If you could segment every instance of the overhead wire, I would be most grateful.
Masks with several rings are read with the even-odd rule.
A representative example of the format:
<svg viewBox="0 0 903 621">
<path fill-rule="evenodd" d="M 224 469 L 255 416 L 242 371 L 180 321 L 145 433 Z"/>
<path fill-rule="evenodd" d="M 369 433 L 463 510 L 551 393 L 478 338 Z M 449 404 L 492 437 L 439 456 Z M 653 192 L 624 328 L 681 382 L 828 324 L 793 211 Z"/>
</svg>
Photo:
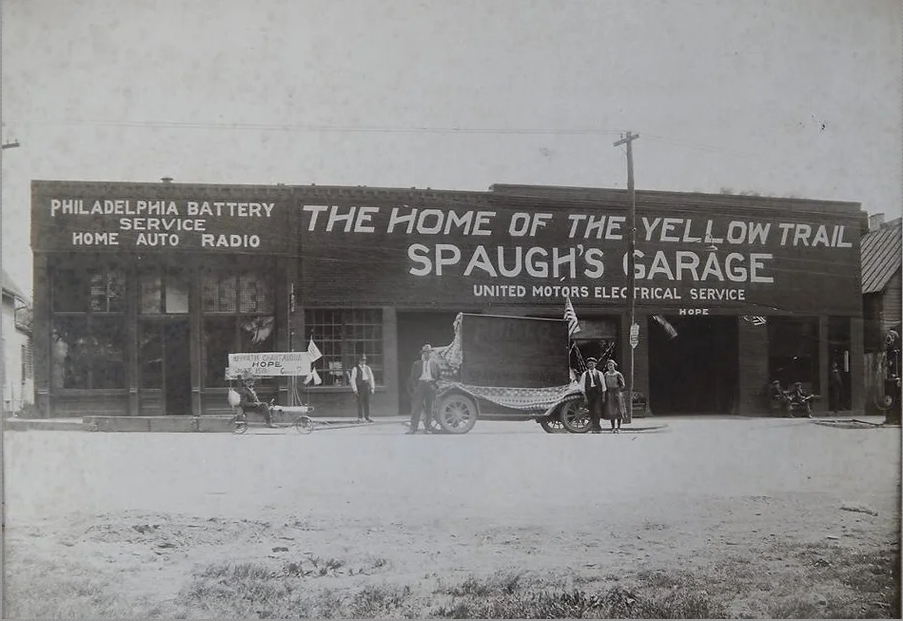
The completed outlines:
<svg viewBox="0 0 903 621">
<path fill-rule="evenodd" d="M 204 129 L 227 130 L 290 131 L 300 131 L 333 133 L 412 133 L 518 134 L 549 135 L 618 135 L 624 130 L 595 128 L 564 128 L 542 127 L 525 128 L 509 127 L 423 126 L 336 125 L 318 124 L 267 123 L 182 121 L 144 121 L 77 119 L 45 120 L 24 120 L 6 120 L 4 125 L 73 125 L 160 129 Z"/>
</svg>

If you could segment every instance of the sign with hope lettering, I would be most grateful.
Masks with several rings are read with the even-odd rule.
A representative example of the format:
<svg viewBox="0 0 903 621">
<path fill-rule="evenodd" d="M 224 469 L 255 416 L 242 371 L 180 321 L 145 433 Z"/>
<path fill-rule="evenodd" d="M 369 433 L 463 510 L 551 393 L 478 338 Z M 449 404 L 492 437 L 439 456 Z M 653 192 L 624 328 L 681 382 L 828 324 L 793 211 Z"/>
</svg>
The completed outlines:
<svg viewBox="0 0 903 621">
<path fill-rule="evenodd" d="M 538 204 L 535 209 L 462 205 L 358 205 L 302 204 L 300 222 L 303 253 L 302 269 L 305 294 L 322 303 L 437 303 L 448 305 L 502 303 L 507 305 L 544 303 L 569 297 L 579 309 L 582 300 L 595 306 L 624 307 L 627 299 L 626 213 L 623 208 L 574 207 L 569 209 Z M 685 205 L 652 208 L 637 205 L 636 298 L 638 306 L 674 308 L 703 307 L 716 312 L 754 311 L 758 315 L 796 313 L 861 315 L 859 240 L 859 221 L 856 212 L 804 213 L 757 207 L 746 209 Z"/>
<path fill-rule="evenodd" d="M 238 379 L 245 374 L 250 374 L 256 377 L 305 376 L 311 373 L 310 355 L 306 352 L 273 352 L 271 353 L 251 353 L 229 354 L 229 366 L 226 370 L 226 379 Z"/>
<path fill-rule="evenodd" d="M 248 189 L 241 191 L 192 190 L 145 186 L 134 189 L 120 189 L 111 183 L 105 188 L 92 188 L 91 184 L 68 187 L 61 182 L 35 182 L 32 207 L 33 213 L 32 245 L 35 250 L 78 252 L 83 251 L 134 251 L 138 252 L 207 251 L 280 254 L 288 251 L 288 208 L 285 200 L 273 195 L 273 191 Z"/>
</svg>

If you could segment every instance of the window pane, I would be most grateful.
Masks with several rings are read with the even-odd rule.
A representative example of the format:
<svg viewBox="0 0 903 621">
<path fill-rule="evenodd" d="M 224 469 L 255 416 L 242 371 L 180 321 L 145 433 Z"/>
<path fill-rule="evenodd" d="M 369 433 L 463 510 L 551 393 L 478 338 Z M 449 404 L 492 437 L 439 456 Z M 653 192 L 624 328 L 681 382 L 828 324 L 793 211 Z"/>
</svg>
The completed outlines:
<svg viewBox="0 0 903 621">
<path fill-rule="evenodd" d="M 139 278 L 139 312 L 143 314 L 157 314 L 161 312 L 162 288 L 162 280 L 159 274 L 147 273 L 149 274 L 142 274 Z"/>
<path fill-rule="evenodd" d="M 125 307 L 125 277 L 124 272 L 117 270 L 108 271 L 104 268 L 89 271 L 90 310 L 97 312 L 123 312 Z"/>
<path fill-rule="evenodd" d="M 51 382 L 53 388 L 89 388 L 90 350 L 88 328 L 88 320 L 86 316 L 74 317 L 58 317 L 53 319 L 53 330 L 51 342 Z"/>
<path fill-rule="evenodd" d="M 89 276 L 90 288 L 90 310 L 100 312 L 107 312 L 107 281 L 105 273 L 98 271 L 92 271 Z"/>
<path fill-rule="evenodd" d="M 232 317 L 208 317 L 204 319 L 205 369 L 205 385 L 210 387 L 225 386 L 225 370 L 228 365 L 228 353 L 238 353 L 236 340 L 235 323 L 236 319 Z"/>
<path fill-rule="evenodd" d="M 189 313 L 189 282 L 187 274 L 183 272 L 170 272 L 167 274 L 166 287 L 166 296 L 165 300 L 166 308 L 166 313 Z"/>
<path fill-rule="evenodd" d="M 204 312 L 213 312 L 217 310 L 218 288 L 218 284 L 215 275 L 209 272 L 205 272 L 202 278 L 202 290 L 201 294 L 202 300 L 202 307 Z"/>
<path fill-rule="evenodd" d="M 313 338 L 323 354 L 323 358 L 314 365 L 319 369 L 325 385 L 345 385 L 348 380 L 346 373 L 358 360 L 362 353 L 366 353 L 377 384 L 383 383 L 382 343 L 381 332 L 382 324 L 382 311 L 370 309 L 330 310 L 317 309 L 305 311 L 305 329 Z"/>
<path fill-rule="evenodd" d="M 107 278 L 108 290 L 108 312 L 125 312 L 125 272 L 122 270 L 111 270 L 108 274 Z"/>
<path fill-rule="evenodd" d="M 254 275 L 244 274 L 239 278 L 239 311 L 243 313 L 252 313 L 257 312 L 258 304 L 258 282 Z"/>
<path fill-rule="evenodd" d="M 93 317 L 91 322 L 92 342 L 93 349 L 92 374 L 92 388 L 99 389 L 124 388 L 126 384 L 125 343 L 125 323 L 122 317 Z"/>
<path fill-rule="evenodd" d="M 87 312 L 89 308 L 89 288 L 86 279 L 86 274 L 83 270 L 67 269 L 56 269 L 54 272 L 52 286 L 53 310 L 63 312 Z"/>
<path fill-rule="evenodd" d="M 257 273 L 246 273 L 241 275 L 239 282 L 239 311 L 242 313 L 273 313 L 273 302 L 269 280 Z"/>
<path fill-rule="evenodd" d="M 145 322 L 139 325 L 138 343 L 139 357 L 141 367 L 140 384 L 142 388 L 162 388 L 163 366 L 163 351 L 161 331 L 161 326 L 156 323 Z"/>
<path fill-rule="evenodd" d="M 237 301 L 237 279 L 233 276 L 220 277 L 218 282 L 217 311 L 222 312 L 235 313 L 237 309 L 236 299 Z"/>
</svg>

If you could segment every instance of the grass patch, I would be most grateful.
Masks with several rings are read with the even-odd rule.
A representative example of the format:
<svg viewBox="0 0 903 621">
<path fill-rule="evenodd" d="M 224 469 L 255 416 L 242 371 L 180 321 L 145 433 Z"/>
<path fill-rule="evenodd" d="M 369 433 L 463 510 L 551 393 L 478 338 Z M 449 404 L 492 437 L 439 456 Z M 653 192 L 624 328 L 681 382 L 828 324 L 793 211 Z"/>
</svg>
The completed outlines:
<svg viewBox="0 0 903 621">
<path fill-rule="evenodd" d="M 3 593 L 3 618 L 31 618 L 54 619 L 99 618 L 166 618 L 172 613 L 158 606 L 118 594 L 110 583 L 100 580 L 84 570 L 47 564 L 39 567 L 36 563 L 19 560 L 16 565 L 16 572 L 6 572 Z"/>
<path fill-rule="evenodd" d="M 546 618 L 726 618 L 726 608 L 703 593 L 672 592 L 663 596 L 635 594 L 618 585 L 605 591 L 591 592 L 583 590 L 497 593 L 490 596 L 461 598 L 431 611 L 431 616 L 443 618 L 490 618 L 494 619 L 511 618 L 539 619 Z"/>
<path fill-rule="evenodd" d="M 479 579 L 473 576 L 469 577 L 459 584 L 451 587 L 447 590 L 448 594 L 457 597 L 484 597 L 497 594 L 514 594 L 522 587 L 523 572 L 502 571 L 483 579 Z"/>
<path fill-rule="evenodd" d="M 95 571 L 17 558 L 16 571 L 8 573 L 5 593 L 6 617 L 26 618 L 424 618 L 715 618 L 740 617 L 807 618 L 900 618 L 900 547 L 877 548 L 869 552 L 851 550 L 833 542 L 803 545 L 790 544 L 720 559 L 714 564 L 696 568 L 684 563 L 681 570 L 653 569 L 637 572 L 612 574 L 611 567 L 601 567 L 595 575 L 564 570 L 545 575 L 511 569 L 451 582 L 440 576 L 437 584 L 416 581 L 398 584 L 374 582 L 374 578 L 385 574 L 386 560 L 371 557 L 357 562 L 311 556 L 289 559 L 262 558 L 259 562 L 221 563 L 199 567 L 173 602 L 150 603 L 121 595 L 115 579 L 105 583 Z"/>
</svg>

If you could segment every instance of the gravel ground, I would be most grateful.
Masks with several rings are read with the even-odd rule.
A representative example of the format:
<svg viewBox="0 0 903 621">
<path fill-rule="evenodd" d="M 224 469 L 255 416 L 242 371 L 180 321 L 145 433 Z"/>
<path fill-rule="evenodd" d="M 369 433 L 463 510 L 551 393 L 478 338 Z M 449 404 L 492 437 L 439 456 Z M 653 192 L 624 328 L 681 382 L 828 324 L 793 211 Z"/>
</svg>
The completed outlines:
<svg viewBox="0 0 903 621">
<path fill-rule="evenodd" d="M 89 572 L 108 581 L 113 592 L 154 602 L 173 602 L 200 568 L 223 562 L 283 562 L 286 558 L 339 559 L 345 570 L 323 574 L 322 587 L 352 588 L 370 582 L 411 585 L 427 594 L 439 582 L 507 570 L 599 580 L 656 571 L 710 571 L 727 559 L 780 564 L 782 547 L 830 544 L 852 551 L 900 548 L 900 428 L 834 428 L 796 419 L 668 418 L 662 430 L 598 435 L 544 434 L 536 423 L 481 422 L 466 436 L 407 436 L 398 424 L 316 432 L 304 437 L 293 431 L 252 430 L 242 437 L 225 434 L 114 434 L 50 431 L 5 433 L 6 579 L 42 568 Z M 759 616 L 746 600 L 732 603 L 736 616 Z"/>
</svg>

